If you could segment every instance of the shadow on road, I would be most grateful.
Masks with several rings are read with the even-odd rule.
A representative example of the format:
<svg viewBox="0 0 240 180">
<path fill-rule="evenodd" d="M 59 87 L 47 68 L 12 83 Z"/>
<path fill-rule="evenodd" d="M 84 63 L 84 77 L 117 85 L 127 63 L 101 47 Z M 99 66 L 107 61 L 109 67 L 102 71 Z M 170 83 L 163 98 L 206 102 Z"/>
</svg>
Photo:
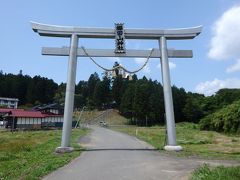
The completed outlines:
<svg viewBox="0 0 240 180">
<path fill-rule="evenodd" d="M 157 151 L 160 149 L 142 149 L 128 148 L 97 148 L 87 149 L 83 149 L 79 148 L 81 149 L 75 149 L 75 151 Z"/>
</svg>

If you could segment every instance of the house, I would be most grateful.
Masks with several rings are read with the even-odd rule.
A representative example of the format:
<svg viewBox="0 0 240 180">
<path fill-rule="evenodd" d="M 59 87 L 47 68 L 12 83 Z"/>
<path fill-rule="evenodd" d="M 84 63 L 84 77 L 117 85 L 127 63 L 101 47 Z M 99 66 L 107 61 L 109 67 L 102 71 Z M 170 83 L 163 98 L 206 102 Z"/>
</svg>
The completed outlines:
<svg viewBox="0 0 240 180">
<path fill-rule="evenodd" d="M 43 105 L 39 105 L 32 108 L 32 110 L 36 111 L 40 111 L 45 114 L 61 115 L 63 115 L 64 111 L 64 107 L 63 106 L 56 103 L 51 103 L 53 104 Z"/>
<path fill-rule="evenodd" d="M 19 100 L 15 98 L 10 98 L 0 97 L 0 106 L 6 106 L 8 108 L 15 108 L 15 110 L 18 106 L 18 102 Z"/>
<path fill-rule="evenodd" d="M 19 109 L 0 109 L 0 113 L 2 118 L 5 123 L 5 127 L 7 128 L 16 129 L 40 129 L 44 127 L 52 126 L 57 127 L 62 127 L 63 121 L 63 115 L 49 114 L 45 114 L 40 111 L 27 110 Z"/>
</svg>

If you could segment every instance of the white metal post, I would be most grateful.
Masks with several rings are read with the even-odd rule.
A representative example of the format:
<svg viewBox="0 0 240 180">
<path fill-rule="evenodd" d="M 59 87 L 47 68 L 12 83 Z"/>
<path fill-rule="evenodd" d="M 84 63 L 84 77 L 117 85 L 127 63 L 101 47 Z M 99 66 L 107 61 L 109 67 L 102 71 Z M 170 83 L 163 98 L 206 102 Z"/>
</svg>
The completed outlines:
<svg viewBox="0 0 240 180">
<path fill-rule="evenodd" d="M 72 34 L 71 38 L 70 49 L 69 58 L 68 69 L 68 73 L 66 91 L 65 98 L 64 117 L 63 128 L 62 132 L 62 136 L 61 147 L 59 147 L 55 150 L 58 152 L 70 152 L 74 149 L 70 147 L 70 140 L 72 125 L 72 120 L 73 110 L 74 100 L 75 86 L 76 76 L 77 58 L 78 38 L 79 37 L 75 34 Z"/>
<path fill-rule="evenodd" d="M 159 40 L 159 44 L 161 53 L 161 58 L 160 63 L 161 61 L 162 79 L 164 96 L 164 100 L 166 117 L 167 132 L 168 140 L 168 145 L 164 147 L 166 151 L 167 150 L 173 150 L 175 151 L 182 150 L 182 148 L 181 146 L 177 146 L 176 141 L 176 135 L 175 122 L 173 104 L 172 93 L 170 76 L 169 65 L 167 50 L 167 44 L 166 39 L 163 35 Z"/>
</svg>

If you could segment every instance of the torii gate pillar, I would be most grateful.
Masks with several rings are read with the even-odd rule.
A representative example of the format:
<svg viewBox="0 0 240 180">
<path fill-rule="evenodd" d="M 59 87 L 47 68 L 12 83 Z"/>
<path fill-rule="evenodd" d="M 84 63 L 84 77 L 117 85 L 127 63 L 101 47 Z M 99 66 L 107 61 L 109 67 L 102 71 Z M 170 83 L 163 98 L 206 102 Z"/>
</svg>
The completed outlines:
<svg viewBox="0 0 240 180">
<path fill-rule="evenodd" d="M 56 152 L 70 152 L 74 150 L 72 149 L 74 148 L 70 147 L 70 140 L 72 125 L 72 119 L 74 102 L 75 86 L 76 77 L 77 57 L 78 42 L 78 38 L 76 34 L 72 34 L 71 38 L 70 49 L 68 67 L 68 72 L 66 89 L 65 100 L 64 115 L 64 119 L 62 135 L 61 147 L 56 148 Z"/>
<path fill-rule="evenodd" d="M 159 44 L 161 51 L 161 57 L 160 61 L 161 65 L 162 78 L 164 97 L 165 111 L 166 115 L 166 119 L 167 123 L 166 122 L 167 129 L 168 145 L 167 145 L 163 148 L 166 150 L 171 150 L 178 151 L 182 150 L 182 147 L 181 146 L 177 146 L 176 141 L 176 133 L 174 113 L 172 95 L 171 82 L 170 78 L 169 63 L 167 51 L 167 44 L 166 39 L 163 35 L 159 40 Z"/>
</svg>

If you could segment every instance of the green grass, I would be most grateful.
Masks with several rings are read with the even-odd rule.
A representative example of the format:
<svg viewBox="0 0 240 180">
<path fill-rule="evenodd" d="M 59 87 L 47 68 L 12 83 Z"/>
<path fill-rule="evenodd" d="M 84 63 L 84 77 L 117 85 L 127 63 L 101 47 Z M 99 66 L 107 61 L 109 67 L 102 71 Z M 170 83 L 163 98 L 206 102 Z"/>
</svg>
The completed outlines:
<svg viewBox="0 0 240 180">
<path fill-rule="evenodd" d="M 205 158 L 210 159 L 227 159 L 240 160 L 240 140 L 239 135 L 226 135 L 222 134 L 212 131 L 201 131 L 198 125 L 190 123 L 178 123 L 176 128 L 177 136 L 177 143 L 182 146 L 184 150 L 180 152 L 164 152 L 180 156 L 195 157 Z M 165 127 L 161 126 L 147 127 L 125 126 L 121 127 L 113 127 L 112 126 L 113 130 L 117 130 L 128 134 L 136 137 L 147 142 L 160 150 L 162 150 L 164 146 L 165 138 Z"/>
<path fill-rule="evenodd" d="M 192 174 L 191 180 L 239 180 L 240 178 L 240 166 L 236 167 L 226 167 L 220 166 L 213 168 L 212 168 L 205 164 L 205 165 L 202 166 L 194 171 Z"/>
<path fill-rule="evenodd" d="M 72 132 L 71 141 L 71 146 L 78 149 L 72 153 L 62 154 L 57 154 L 54 152 L 56 147 L 60 146 L 61 136 L 61 130 L 37 131 L 12 132 L 0 132 L 0 180 L 8 180 L 21 179 L 28 180 L 39 179 L 43 176 L 49 173 L 66 164 L 76 157 L 80 155 L 81 151 L 79 146 L 77 143 L 79 137 L 84 135 L 89 131 L 87 130 L 74 129 Z"/>
</svg>

